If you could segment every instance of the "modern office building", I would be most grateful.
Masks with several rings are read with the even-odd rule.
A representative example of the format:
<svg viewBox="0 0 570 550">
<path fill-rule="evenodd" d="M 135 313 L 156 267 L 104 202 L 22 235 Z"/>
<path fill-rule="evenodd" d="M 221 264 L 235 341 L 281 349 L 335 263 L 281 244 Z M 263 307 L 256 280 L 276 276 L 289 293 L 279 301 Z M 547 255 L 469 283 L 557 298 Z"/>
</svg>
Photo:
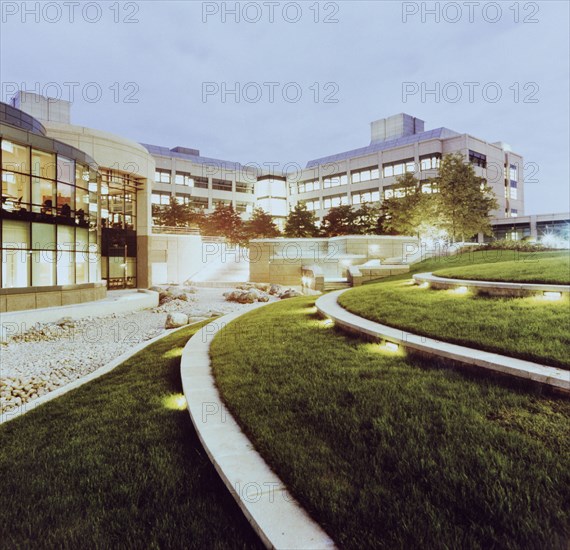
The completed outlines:
<svg viewBox="0 0 570 550">
<path fill-rule="evenodd" d="M 397 177 L 408 172 L 414 173 L 424 193 L 438 192 L 428 180 L 436 175 L 443 155 L 460 152 L 474 167 L 477 175 L 486 179 L 496 195 L 500 207 L 491 215 L 496 218 L 508 218 L 522 215 L 524 210 L 523 157 L 511 151 L 509 146 L 501 142 L 491 143 L 464 133 L 459 133 L 443 127 L 425 131 L 424 121 L 406 114 L 400 114 L 371 122 L 371 140 L 368 146 L 309 161 L 299 180 L 289 183 L 289 205 L 304 202 L 321 219 L 331 207 L 342 205 L 358 205 L 362 203 L 379 203 L 385 198 L 402 196 L 407 191 L 397 184 Z"/>
<path fill-rule="evenodd" d="M 493 213 L 497 236 L 510 238 L 537 237 L 568 231 L 568 215 L 524 216 L 523 158 L 502 142 L 492 143 L 442 127 L 426 131 L 422 120 L 403 114 L 371 122 L 371 143 L 365 147 L 309 161 L 299 176 L 264 173 L 258 167 L 202 156 L 197 149 L 140 144 L 114 134 L 71 124 L 70 103 L 25 92 L 18 92 L 11 105 L 0 103 L 0 152 L 2 188 L 0 218 L 2 269 L 0 277 L 0 311 L 67 304 L 96 299 L 104 295 L 107 288 L 147 287 L 154 283 L 182 281 L 201 266 L 203 249 L 200 235 L 190 230 L 159 227 L 153 223 L 152 205 L 166 205 L 171 198 L 210 213 L 218 204 L 231 205 L 246 219 L 257 206 L 267 211 L 282 228 L 290 208 L 302 201 L 322 219 L 331 206 L 381 202 L 384 198 L 401 196 L 407 191 L 397 184 L 397 176 L 413 171 L 423 192 L 436 192 L 429 180 L 436 175 L 443 154 L 459 152 L 474 165 L 476 173 L 487 180 L 497 196 L 500 208 Z"/>
</svg>

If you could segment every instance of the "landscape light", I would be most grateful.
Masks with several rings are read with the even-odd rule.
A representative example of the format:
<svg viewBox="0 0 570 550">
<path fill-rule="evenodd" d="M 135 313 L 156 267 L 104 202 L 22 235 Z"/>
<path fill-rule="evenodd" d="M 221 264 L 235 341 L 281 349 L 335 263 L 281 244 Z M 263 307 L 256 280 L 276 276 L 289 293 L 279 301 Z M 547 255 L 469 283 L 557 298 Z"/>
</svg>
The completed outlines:
<svg viewBox="0 0 570 550">
<path fill-rule="evenodd" d="M 329 318 L 329 319 L 324 320 L 323 323 L 325 326 L 329 326 L 333 324 L 333 320 Z"/>
<path fill-rule="evenodd" d="M 468 291 L 468 287 L 466 286 L 460 286 L 455 289 L 455 293 L 460 294 L 466 294 Z"/>
<path fill-rule="evenodd" d="M 421 288 L 429 288 L 429 286 L 430 286 L 428 281 L 426 281 L 422 282 L 419 286 Z"/>
<path fill-rule="evenodd" d="M 182 394 L 174 394 L 165 398 L 163 401 L 164 406 L 169 409 L 174 410 L 185 410 L 187 407 L 187 402 L 185 396 Z"/>
<path fill-rule="evenodd" d="M 549 300 L 558 300 L 562 297 L 562 293 L 560 292 L 545 291 L 543 294 L 544 299 Z"/>
<path fill-rule="evenodd" d="M 384 345 L 384 346 L 387 351 L 393 352 L 397 352 L 399 349 L 399 345 L 393 342 L 386 341 Z"/>
</svg>

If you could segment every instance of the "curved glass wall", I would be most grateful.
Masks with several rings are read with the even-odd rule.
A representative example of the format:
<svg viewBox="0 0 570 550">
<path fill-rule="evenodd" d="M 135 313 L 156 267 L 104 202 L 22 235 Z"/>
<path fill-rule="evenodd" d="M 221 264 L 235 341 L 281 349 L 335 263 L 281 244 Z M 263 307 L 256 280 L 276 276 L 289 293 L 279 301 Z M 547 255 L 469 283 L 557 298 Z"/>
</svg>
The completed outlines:
<svg viewBox="0 0 570 550">
<path fill-rule="evenodd" d="M 2 185 L 1 194 L 0 229 L 2 264 L 0 283 L 2 288 L 9 288 L 82 284 L 101 280 L 97 227 L 100 175 L 98 171 L 87 164 L 54 152 L 3 138 L 0 145 L 1 179 Z"/>
</svg>

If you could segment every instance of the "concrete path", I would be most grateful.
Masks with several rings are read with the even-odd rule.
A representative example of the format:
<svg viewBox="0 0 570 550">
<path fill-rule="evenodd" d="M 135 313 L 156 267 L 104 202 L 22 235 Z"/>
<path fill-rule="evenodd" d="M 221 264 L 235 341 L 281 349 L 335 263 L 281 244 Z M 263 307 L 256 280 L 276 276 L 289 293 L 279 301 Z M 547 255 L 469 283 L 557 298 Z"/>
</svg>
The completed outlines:
<svg viewBox="0 0 570 550">
<path fill-rule="evenodd" d="M 471 365 L 499 373 L 533 381 L 551 388 L 558 392 L 570 395 L 570 371 L 518 359 L 493 353 L 444 342 L 434 339 L 413 334 L 403 330 L 387 326 L 361 317 L 349 312 L 338 304 L 338 297 L 347 290 L 341 290 L 324 295 L 316 301 L 316 306 L 319 312 L 333 320 L 337 325 L 348 330 L 390 342 L 397 345 L 429 355 L 440 357 L 462 364 Z"/>
<path fill-rule="evenodd" d="M 267 548 L 308 550 L 335 548 L 333 541 L 308 515 L 288 492 L 283 483 L 263 460 L 224 405 L 211 372 L 209 353 L 210 343 L 217 332 L 244 313 L 238 312 L 220 318 L 204 327 L 190 339 L 183 351 L 181 361 L 181 373 L 183 388 L 191 418 L 201 441 L 211 461 L 246 517 Z M 267 304 L 254 304 L 251 309 L 261 307 Z"/>
</svg>

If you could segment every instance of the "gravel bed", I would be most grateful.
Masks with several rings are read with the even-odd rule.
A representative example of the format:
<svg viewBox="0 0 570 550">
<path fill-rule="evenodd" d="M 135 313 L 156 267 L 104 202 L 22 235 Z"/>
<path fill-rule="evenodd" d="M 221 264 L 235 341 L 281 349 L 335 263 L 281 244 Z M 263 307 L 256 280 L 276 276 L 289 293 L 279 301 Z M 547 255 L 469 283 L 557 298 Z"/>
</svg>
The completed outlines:
<svg viewBox="0 0 570 550">
<path fill-rule="evenodd" d="M 203 288 L 188 296 L 188 301 L 175 300 L 154 308 L 125 314 L 114 314 L 98 317 L 89 317 L 77 320 L 63 318 L 56 323 L 38 324 L 24 334 L 12 336 L 6 343 L 0 344 L 0 413 L 8 412 L 29 401 L 90 373 L 103 366 L 141 342 L 148 340 L 164 332 L 167 314 L 171 312 L 182 312 L 192 317 L 191 322 L 248 308 L 248 305 L 225 301 L 223 293 L 233 289 L 213 288 Z"/>
</svg>

